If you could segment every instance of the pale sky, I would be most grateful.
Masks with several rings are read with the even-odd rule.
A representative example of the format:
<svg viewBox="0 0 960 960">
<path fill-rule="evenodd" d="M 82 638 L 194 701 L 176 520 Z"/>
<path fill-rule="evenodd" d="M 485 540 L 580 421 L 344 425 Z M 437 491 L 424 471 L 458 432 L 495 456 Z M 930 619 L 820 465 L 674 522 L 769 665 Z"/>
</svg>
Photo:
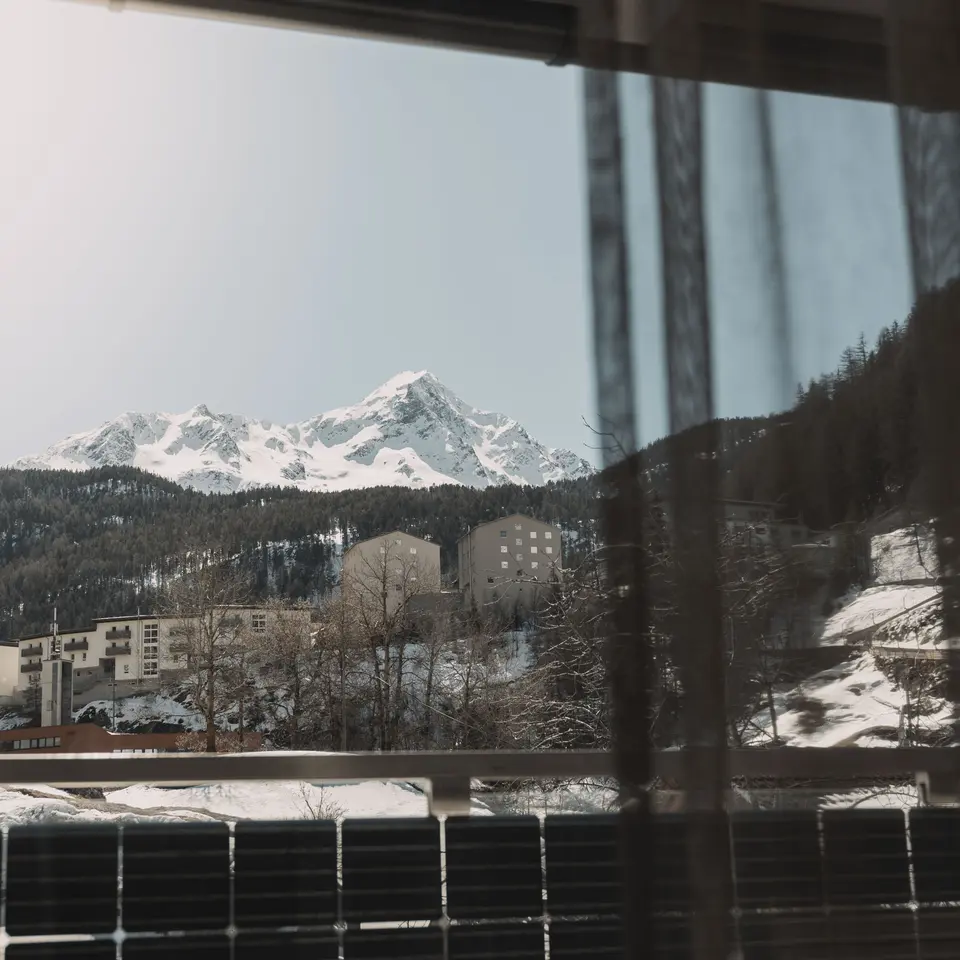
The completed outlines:
<svg viewBox="0 0 960 960">
<path fill-rule="evenodd" d="M 69 433 L 90 429 L 126 410 L 182 411 L 202 402 L 213 409 L 289 423 L 357 400 L 400 370 L 429 369 L 470 404 L 515 416 L 541 441 L 590 456 L 593 399 L 580 72 L 503 59 L 91 6 L 60 0 L 1 0 L 0 22 L 0 463 L 37 452 Z M 888 108 L 783 96 L 775 116 L 778 156 L 792 171 L 784 198 L 795 327 L 796 380 L 833 368 L 844 346 L 905 315 L 909 302 L 893 115 Z M 749 94 L 727 88 L 709 90 L 707 127 L 718 409 L 724 415 L 768 412 L 785 392 L 768 374 L 771 345 L 759 280 L 763 245 L 749 136 Z M 637 359 L 645 440 L 664 431 L 656 223 L 646 80 L 630 77 L 625 86 Z"/>
</svg>

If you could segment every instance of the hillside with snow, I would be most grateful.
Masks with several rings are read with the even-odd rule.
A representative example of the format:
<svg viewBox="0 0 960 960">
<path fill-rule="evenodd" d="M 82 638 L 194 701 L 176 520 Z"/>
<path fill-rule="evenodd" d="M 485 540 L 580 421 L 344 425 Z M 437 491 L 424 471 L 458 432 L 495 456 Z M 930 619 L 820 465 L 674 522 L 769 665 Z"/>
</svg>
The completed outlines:
<svg viewBox="0 0 960 960">
<path fill-rule="evenodd" d="M 428 372 L 405 372 L 394 377 L 353 406 L 342 407 L 289 426 L 212 411 L 202 404 L 184 413 L 125 413 L 95 430 L 67 437 L 40 455 L 21 458 L 10 466 L 19 469 L 54 469 L 81 470 L 109 466 L 130 466 L 144 469 L 201 492 L 226 493 L 252 488 L 275 486 L 324 491 L 383 486 L 426 487 L 449 483 L 480 488 L 510 483 L 535 485 L 589 475 L 594 468 L 571 451 L 549 448 L 535 440 L 515 419 L 469 406 Z"/>
</svg>

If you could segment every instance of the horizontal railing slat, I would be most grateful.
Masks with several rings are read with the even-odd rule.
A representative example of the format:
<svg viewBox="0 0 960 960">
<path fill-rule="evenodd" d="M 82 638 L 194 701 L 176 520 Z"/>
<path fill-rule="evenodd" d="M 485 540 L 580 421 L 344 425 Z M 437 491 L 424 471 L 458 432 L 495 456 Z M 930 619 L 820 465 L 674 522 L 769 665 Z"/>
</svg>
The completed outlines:
<svg viewBox="0 0 960 960">
<path fill-rule="evenodd" d="M 176 786 L 256 780 L 303 780 L 321 782 L 380 780 L 428 781 L 447 778 L 469 778 L 481 780 L 562 779 L 613 777 L 615 767 L 613 754 L 597 751 L 459 751 L 455 752 L 331 753 L 162 754 L 158 755 L 106 754 L 53 754 L 3 757 L 0 761 L 0 782 L 24 784 L 37 783 L 64 786 L 121 786 L 145 782 Z M 921 772 L 945 776 L 960 774 L 960 751 L 950 748 L 786 748 L 770 749 L 737 749 L 728 752 L 728 768 L 731 778 L 854 780 L 858 778 L 909 777 Z M 656 775 L 681 785 L 688 762 L 688 751 L 662 751 L 655 755 Z"/>
</svg>

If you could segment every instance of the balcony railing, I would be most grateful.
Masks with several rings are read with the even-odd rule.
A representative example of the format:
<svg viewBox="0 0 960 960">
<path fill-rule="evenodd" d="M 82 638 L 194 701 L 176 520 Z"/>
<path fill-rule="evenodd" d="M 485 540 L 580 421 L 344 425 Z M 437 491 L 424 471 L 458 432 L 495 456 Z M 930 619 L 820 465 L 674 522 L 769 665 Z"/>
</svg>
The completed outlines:
<svg viewBox="0 0 960 960">
<path fill-rule="evenodd" d="M 256 752 L 236 754 L 186 754 L 152 757 L 123 757 L 101 754 L 68 754 L 39 758 L 15 757 L 3 760 L 7 770 L 6 782 L 47 784 L 60 787 L 125 786 L 146 782 L 174 786 L 252 781 L 301 780 L 309 782 L 392 781 L 420 782 L 427 786 L 433 813 L 463 814 L 469 810 L 470 780 L 501 781 L 603 778 L 615 776 L 614 755 L 597 751 L 467 751 L 445 752 L 414 752 L 324 754 L 301 752 Z M 774 749 L 739 749 L 728 751 L 728 770 L 731 780 L 769 780 L 849 782 L 855 780 L 915 778 L 931 801 L 960 793 L 960 753 L 950 748 L 832 748 L 828 750 L 786 747 Z M 658 751 L 653 758 L 655 777 L 682 788 L 687 775 L 697 764 L 698 750 Z"/>
<path fill-rule="evenodd" d="M 112 628 L 106 631 L 105 637 L 107 641 L 130 640 L 132 635 L 130 627 L 126 627 L 122 628 Z"/>
<path fill-rule="evenodd" d="M 85 651 L 89 649 L 89 643 L 87 639 L 80 640 L 75 640 L 64 642 L 64 650 L 68 652 L 71 651 Z"/>
<path fill-rule="evenodd" d="M 130 643 L 114 643 L 107 646 L 105 653 L 105 657 L 112 657 L 124 655 L 129 655 L 131 652 L 131 647 Z"/>
<path fill-rule="evenodd" d="M 37 646 L 25 647 L 20 647 L 20 657 L 34 657 L 42 655 L 42 645 L 35 645 Z"/>
<path fill-rule="evenodd" d="M 28 674 L 40 672 L 41 668 L 41 663 L 34 663 L 32 664 L 25 664 L 21 666 L 20 671 L 23 674 Z"/>
</svg>

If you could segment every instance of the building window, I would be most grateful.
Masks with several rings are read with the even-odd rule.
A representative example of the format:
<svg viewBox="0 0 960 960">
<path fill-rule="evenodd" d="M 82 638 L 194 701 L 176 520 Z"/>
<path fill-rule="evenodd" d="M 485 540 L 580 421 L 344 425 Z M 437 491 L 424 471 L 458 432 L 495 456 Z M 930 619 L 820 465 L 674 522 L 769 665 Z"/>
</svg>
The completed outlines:
<svg viewBox="0 0 960 960">
<path fill-rule="evenodd" d="M 398 538 L 394 540 L 395 544 L 395 545 L 400 546 L 402 543 L 401 539 Z"/>
<path fill-rule="evenodd" d="M 522 528 L 521 524 L 517 523 L 516 525 L 515 523 L 515 530 L 520 531 Z"/>
<path fill-rule="evenodd" d="M 534 569 L 538 569 L 538 562 L 536 561 L 532 561 L 531 564 L 531 568 Z"/>
<path fill-rule="evenodd" d="M 506 561 L 502 561 L 501 564 L 501 568 L 503 569 L 507 569 L 508 567 L 508 562 Z"/>
<path fill-rule="evenodd" d="M 522 546 L 523 543 L 522 538 L 516 538 L 515 541 L 515 545 L 518 546 Z"/>
<path fill-rule="evenodd" d="M 254 634 L 264 634 L 266 631 L 266 613 L 254 613 L 252 617 L 252 629 Z"/>
<path fill-rule="evenodd" d="M 553 548 L 551 547 L 546 547 L 545 550 L 547 554 L 552 554 L 553 552 Z"/>
<path fill-rule="evenodd" d="M 537 539 L 537 532 L 532 530 L 529 534 L 530 539 L 533 540 Z"/>
<path fill-rule="evenodd" d="M 523 569 L 518 569 L 516 572 L 516 576 L 519 577 L 523 577 L 524 573 Z"/>
<path fill-rule="evenodd" d="M 381 546 L 379 551 L 381 555 L 385 555 L 386 552 L 386 548 L 382 546 Z"/>
<path fill-rule="evenodd" d="M 401 584 L 395 584 L 394 586 L 395 592 L 400 592 L 401 590 Z"/>
<path fill-rule="evenodd" d="M 144 626 L 144 643 L 156 643 L 159 639 L 159 624 L 148 624 Z"/>
<path fill-rule="evenodd" d="M 548 540 L 552 539 L 552 533 L 551 531 L 547 531 L 545 532 L 544 533 L 544 539 Z"/>
<path fill-rule="evenodd" d="M 124 664 L 123 669 L 123 673 L 125 674 L 129 674 L 130 670 L 130 665 L 128 664 Z"/>
<path fill-rule="evenodd" d="M 488 575 L 487 579 L 487 583 L 489 584 L 493 584 L 494 582 L 494 577 Z"/>
<path fill-rule="evenodd" d="M 538 547 L 535 545 L 531 545 L 529 549 L 530 549 L 531 554 L 537 554 L 538 552 Z"/>
<path fill-rule="evenodd" d="M 82 660 L 85 661 L 86 661 L 87 657 L 87 653 L 86 652 L 82 652 Z"/>
<path fill-rule="evenodd" d="M 500 552 L 503 553 L 508 553 L 508 548 L 505 544 L 500 547 Z"/>
<path fill-rule="evenodd" d="M 71 662 L 74 662 L 75 660 L 75 654 L 71 653 L 70 658 Z"/>
<path fill-rule="evenodd" d="M 518 562 L 522 561 L 523 557 L 521 553 L 516 554 L 516 556 Z"/>
<path fill-rule="evenodd" d="M 410 547 L 410 554 L 415 555 L 417 554 L 417 548 L 415 547 Z"/>
<path fill-rule="evenodd" d="M 501 530 L 499 531 L 501 539 L 502 538 L 506 538 L 507 536 L 507 531 L 505 530 Z"/>
</svg>

